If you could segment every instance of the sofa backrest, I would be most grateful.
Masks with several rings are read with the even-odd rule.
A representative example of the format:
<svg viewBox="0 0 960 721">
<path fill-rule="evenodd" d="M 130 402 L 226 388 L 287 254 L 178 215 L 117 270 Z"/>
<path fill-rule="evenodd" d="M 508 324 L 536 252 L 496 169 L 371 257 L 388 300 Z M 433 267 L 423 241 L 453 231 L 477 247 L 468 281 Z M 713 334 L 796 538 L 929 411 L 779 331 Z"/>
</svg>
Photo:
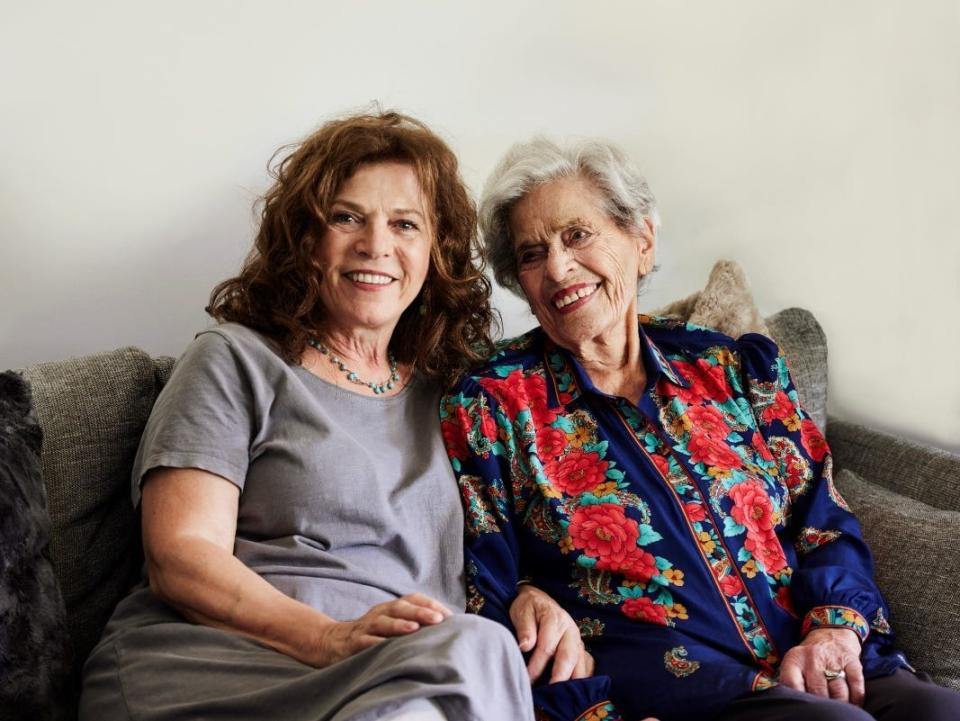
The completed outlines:
<svg viewBox="0 0 960 721">
<path fill-rule="evenodd" d="M 43 432 L 42 466 L 52 527 L 49 552 L 65 603 L 75 662 L 79 668 L 97 641 L 116 603 L 139 576 L 143 560 L 137 518 L 130 501 L 130 472 L 139 439 L 158 392 L 174 360 L 167 358 L 156 361 L 139 349 L 130 347 L 76 359 L 35 365 L 23 371 L 31 385 L 36 416 Z"/>
<path fill-rule="evenodd" d="M 771 335 L 783 352 L 804 408 L 821 430 L 825 432 L 827 416 L 827 345 L 825 333 L 811 312 L 801 308 L 787 308 L 765 319 Z"/>
<path fill-rule="evenodd" d="M 36 414 L 43 432 L 42 463 L 52 527 L 49 553 L 64 596 L 77 667 L 81 666 L 98 639 L 116 603 L 139 578 L 143 561 L 137 515 L 130 502 L 130 473 L 140 436 L 157 395 L 169 376 L 174 360 L 167 357 L 153 359 L 139 348 L 129 347 L 86 357 L 32 366 L 23 372 L 32 385 Z M 765 319 L 771 334 L 784 351 L 805 407 L 822 429 L 826 418 L 826 341 L 822 330 L 810 312 L 792 307 Z"/>
</svg>

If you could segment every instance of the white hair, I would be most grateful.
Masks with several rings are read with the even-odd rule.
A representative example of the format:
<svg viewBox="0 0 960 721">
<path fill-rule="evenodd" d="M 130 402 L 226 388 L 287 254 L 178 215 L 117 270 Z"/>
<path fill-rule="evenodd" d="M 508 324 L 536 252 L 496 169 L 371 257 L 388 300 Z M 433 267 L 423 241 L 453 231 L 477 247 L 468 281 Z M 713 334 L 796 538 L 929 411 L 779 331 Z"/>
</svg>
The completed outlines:
<svg viewBox="0 0 960 721">
<path fill-rule="evenodd" d="M 591 180 L 604 198 L 606 212 L 620 227 L 633 228 L 642 226 L 645 218 L 649 218 L 656 234 L 661 224 L 655 199 L 644 177 L 623 152 L 613 144 L 600 140 L 581 140 L 562 146 L 546 138 L 538 137 L 526 142 L 513 145 L 497 166 L 485 184 L 479 211 L 479 223 L 488 258 L 497 281 L 500 285 L 523 297 L 518 279 L 509 216 L 514 206 L 535 187 L 562 177 L 578 176 Z M 640 279 L 638 290 L 644 288 L 648 280 L 649 273 Z"/>
</svg>

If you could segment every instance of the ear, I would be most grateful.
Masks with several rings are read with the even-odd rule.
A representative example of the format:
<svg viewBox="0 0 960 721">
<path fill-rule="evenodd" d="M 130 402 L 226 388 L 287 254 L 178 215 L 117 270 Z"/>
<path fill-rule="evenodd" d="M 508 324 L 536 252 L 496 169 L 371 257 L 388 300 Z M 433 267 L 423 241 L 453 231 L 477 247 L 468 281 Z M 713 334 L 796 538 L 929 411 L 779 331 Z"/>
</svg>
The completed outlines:
<svg viewBox="0 0 960 721">
<path fill-rule="evenodd" d="M 644 276 L 653 269 L 655 262 L 656 234 L 652 219 L 648 216 L 643 216 L 642 221 L 636 228 L 635 235 L 638 244 L 639 256 L 639 267 L 638 272 L 640 277 Z"/>
</svg>

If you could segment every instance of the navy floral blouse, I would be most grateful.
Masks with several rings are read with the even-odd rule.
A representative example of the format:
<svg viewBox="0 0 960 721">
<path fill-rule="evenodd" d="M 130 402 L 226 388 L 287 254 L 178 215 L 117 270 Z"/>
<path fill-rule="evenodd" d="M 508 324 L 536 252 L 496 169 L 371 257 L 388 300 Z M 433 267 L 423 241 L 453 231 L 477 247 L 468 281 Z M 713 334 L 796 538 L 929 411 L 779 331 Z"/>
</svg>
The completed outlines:
<svg viewBox="0 0 960 721">
<path fill-rule="evenodd" d="M 641 345 L 648 383 L 637 403 L 598 391 L 578 363 L 537 329 L 502 345 L 489 364 L 465 379 L 441 401 L 442 430 L 466 508 L 469 609 L 510 626 L 508 611 L 519 582 L 529 581 L 550 594 L 573 616 L 597 665 L 594 678 L 541 686 L 534 693 L 541 714 L 556 719 L 630 719 L 653 715 L 664 719 L 709 719 L 738 696 L 775 685 L 782 655 L 816 627 L 845 627 L 857 632 L 863 644 L 862 660 L 867 677 L 888 674 L 907 662 L 892 646 L 887 607 L 874 582 L 872 559 L 856 521 L 832 483 L 832 458 L 823 436 L 801 407 L 783 355 L 769 338 L 751 333 L 738 339 L 678 321 L 641 316 Z"/>
</svg>

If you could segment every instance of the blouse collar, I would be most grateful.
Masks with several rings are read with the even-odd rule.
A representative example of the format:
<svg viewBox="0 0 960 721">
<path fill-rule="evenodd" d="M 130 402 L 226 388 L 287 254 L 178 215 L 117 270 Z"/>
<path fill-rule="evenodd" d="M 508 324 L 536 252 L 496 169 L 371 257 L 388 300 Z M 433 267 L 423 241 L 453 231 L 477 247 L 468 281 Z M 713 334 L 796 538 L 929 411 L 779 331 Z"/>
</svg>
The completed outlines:
<svg viewBox="0 0 960 721">
<path fill-rule="evenodd" d="M 589 393 L 612 397 L 596 387 L 583 367 L 570 352 L 546 338 L 544 349 L 544 359 L 548 377 L 548 406 L 554 408 L 572 403 L 585 393 Z M 640 316 L 641 322 L 638 326 L 642 360 L 646 371 L 647 379 L 644 393 L 655 387 L 661 378 L 681 387 L 688 387 L 689 383 L 677 370 L 673 364 L 645 332 L 642 322 L 647 316 Z"/>
</svg>

